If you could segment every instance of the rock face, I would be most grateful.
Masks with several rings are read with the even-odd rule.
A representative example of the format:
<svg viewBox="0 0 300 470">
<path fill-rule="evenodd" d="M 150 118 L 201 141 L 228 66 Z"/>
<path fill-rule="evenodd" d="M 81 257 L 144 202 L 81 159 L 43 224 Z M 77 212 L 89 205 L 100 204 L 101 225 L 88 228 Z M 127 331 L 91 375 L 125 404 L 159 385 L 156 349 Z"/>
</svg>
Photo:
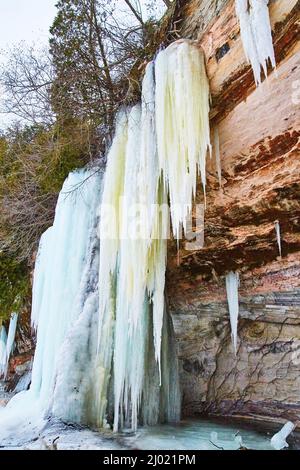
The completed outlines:
<svg viewBox="0 0 300 470">
<path fill-rule="evenodd" d="M 183 243 L 179 250 L 170 243 L 167 280 L 169 304 L 177 336 L 181 369 L 184 415 L 207 413 L 265 418 L 287 418 L 296 422 L 300 417 L 300 159 L 299 145 L 300 125 L 300 54 L 299 31 L 300 1 L 286 0 L 270 2 L 270 13 L 278 72 L 269 70 L 268 79 L 256 90 L 252 72 L 245 59 L 234 9 L 234 1 L 192 0 L 180 2 L 174 21 L 180 35 L 196 40 L 205 51 L 212 95 L 211 125 L 213 142 L 218 134 L 222 173 L 222 185 L 220 189 L 214 157 L 208 164 L 208 189 L 205 216 L 205 243 L 202 249 L 188 251 Z M 240 274 L 240 312 L 238 354 L 234 356 L 231 344 L 229 319 L 224 276 L 229 270 L 238 270 Z M 282 257 L 280 259 L 274 222 L 279 221 L 281 231 Z M 203 195 L 199 189 L 196 203 L 203 203 Z"/>
</svg>

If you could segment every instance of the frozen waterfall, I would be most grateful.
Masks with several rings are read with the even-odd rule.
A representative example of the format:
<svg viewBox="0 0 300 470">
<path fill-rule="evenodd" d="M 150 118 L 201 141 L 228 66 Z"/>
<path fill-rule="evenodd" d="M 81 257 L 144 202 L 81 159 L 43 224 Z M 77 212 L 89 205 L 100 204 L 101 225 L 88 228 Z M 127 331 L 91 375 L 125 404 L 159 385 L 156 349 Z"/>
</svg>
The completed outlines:
<svg viewBox="0 0 300 470">
<path fill-rule="evenodd" d="M 30 389 L 15 396 L 4 409 L 0 411 L 1 436 L 9 437 L 10 433 L 15 435 L 20 427 L 27 429 L 28 434 L 36 432 L 43 426 L 44 418 L 50 411 L 55 388 L 57 368 L 64 343 L 80 313 L 80 290 L 89 249 L 90 237 L 95 223 L 100 194 L 100 175 L 93 170 L 80 170 L 70 174 L 63 186 L 58 199 L 53 226 L 46 231 L 41 240 L 36 262 L 33 291 L 32 321 L 37 329 L 37 341 L 32 373 L 32 379 Z M 73 371 L 65 368 L 65 377 Z"/>
<path fill-rule="evenodd" d="M 168 362 L 166 354 L 168 348 L 167 319 L 165 315 L 164 292 L 169 221 L 168 196 L 174 235 L 178 238 L 181 224 L 185 227 L 195 194 L 197 176 L 200 171 L 205 191 L 205 160 L 209 144 L 209 90 L 202 52 L 190 41 L 179 41 L 159 53 L 155 63 L 148 64 L 142 86 L 142 103 L 120 111 L 117 120 L 115 137 L 110 150 L 104 182 L 100 221 L 99 318 L 98 352 L 102 377 L 99 395 L 100 424 L 106 421 L 105 414 L 111 377 L 109 366 L 113 361 L 114 413 L 114 431 L 129 423 L 134 431 L 142 414 L 144 424 L 157 422 L 162 419 L 175 421 L 179 416 L 177 381 L 170 381 L 170 376 L 176 374 L 176 359 Z M 149 395 L 154 383 L 161 391 L 155 400 Z M 149 347 L 154 349 L 154 363 L 147 351 Z M 168 407 L 162 390 L 168 389 Z M 145 388 L 150 367 L 152 379 Z M 150 412 L 148 403 L 153 403 L 154 408 Z"/>
<path fill-rule="evenodd" d="M 33 304 L 33 318 L 38 330 L 36 350 L 33 367 L 31 389 L 44 401 L 50 402 L 53 393 L 56 368 L 61 348 L 67 335 L 80 314 L 78 306 L 80 290 L 89 244 L 89 237 L 95 222 L 96 212 L 100 195 L 100 176 L 90 171 L 81 170 L 70 174 L 63 187 L 58 200 L 53 227 L 49 228 L 42 238 L 37 267 L 38 274 L 42 276 L 43 282 L 40 277 L 35 276 L 34 289 L 36 300 Z M 36 313 L 35 308 L 40 309 Z"/>
<path fill-rule="evenodd" d="M 166 364 L 162 364 L 161 349 L 162 336 L 167 335 L 167 330 L 162 334 L 164 322 L 164 291 L 166 260 L 166 245 L 168 232 L 169 216 L 166 193 L 160 179 L 156 141 L 155 112 L 154 64 L 150 63 L 147 67 L 143 83 L 142 104 L 120 111 L 117 121 L 115 137 L 109 154 L 104 183 L 100 222 L 100 254 L 99 287 L 100 303 L 99 342 L 99 355 L 103 377 L 100 393 L 100 423 L 104 420 L 110 376 L 109 371 L 110 364 L 113 360 L 114 406 L 114 431 L 125 423 L 130 423 L 132 429 L 136 430 L 140 411 L 147 417 L 146 422 L 159 422 L 159 412 L 151 416 L 143 410 L 146 396 L 145 384 L 146 376 L 149 370 L 147 344 L 153 341 L 155 362 L 151 365 L 153 382 L 157 382 L 157 389 L 163 388 L 168 380 L 162 369 L 166 370 Z M 179 414 L 178 410 L 174 413 L 173 420 L 177 419 Z M 107 223 L 113 220 L 113 225 Z M 155 401 L 160 402 L 157 396 Z"/>
<path fill-rule="evenodd" d="M 54 223 L 42 236 L 36 262 L 33 287 L 32 324 L 37 331 L 37 342 L 30 389 L 15 396 L 0 414 L 1 429 L 15 429 L 17 421 L 36 430 L 45 423 L 45 417 L 52 415 L 68 422 L 92 425 L 101 428 L 113 425 L 115 431 L 127 427 L 136 430 L 138 425 L 177 421 L 180 417 L 180 401 L 177 356 L 172 324 L 165 302 L 165 276 L 168 240 L 171 220 L 174 234 L 178 240 L 181 224 L 185 228 L 192 208 L 198 173 L 201 177 L 204 193 L 206 153 L 210 149 L 209 114 L 209 89 L 202 52 L 192 41 L 178 41 L 158 54 L 156 61 L 148 64 L 143 81 L 141 103 L 120 109 L 116 121 L 115 135 L 108 156 L 105 174 L 94 169 L 75 171 L 69 175 L 59 196 Z"/>
</svg>

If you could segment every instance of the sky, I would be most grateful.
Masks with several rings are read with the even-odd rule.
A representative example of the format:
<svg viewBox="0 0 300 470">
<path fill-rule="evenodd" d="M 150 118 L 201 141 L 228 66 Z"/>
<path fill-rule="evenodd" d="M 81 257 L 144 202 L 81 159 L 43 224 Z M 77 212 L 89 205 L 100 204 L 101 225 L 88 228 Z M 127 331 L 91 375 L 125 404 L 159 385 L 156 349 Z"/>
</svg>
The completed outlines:
<svg viewBox="0 0 300 470">
<path fill-rule="evenodd" d="M 0 50 L 7 49 L 7 47 L 19 42 L 24 41 L 28 43 L 37 42 L 41 42 L 47 44 L 49 36 L 49 29 L 52 23 L 56 13 L 55 5 L 58 0 L 0 0 Z M 162 1 L 156 3 L 161 6 L 157 8 L 160 13 L 164 10 Z M 143 7 L 147 2 L 147 0 L 142 1 Z"/>
<path fill-rule="evenodd" d="M 0 0 L 0 64 L 3 66 L 6 62 L 6 56 L 5 52 L 14 46 L 24 42 L 30 45 L 47 46 L 49 38 L 49 29 L 52 24 L 57 12 L 56 7 L 57 0 Z M 0 129 L 6 128 L 15 117 L 6 114 L 4 115 L 0 113 Z M 159 17 L 165 9 L 164 3 L 160 0 L 155 2 L 156 8 L 156 13 Z M 147 0 L 142 0 L 143 13 L 146 15 L 147 9 L 146 10 Z M 121 12 L 124 5 L 124 0 L 116 0 L 120 2 Z M 2 97 L 2 90 L 0 84 L 0 102 Z"/>
<path fill-rule="evenodd" d="M 36 42 L 47 44 L 49 33 L 49 29 L 52 23 L 56 13 L 56 7 L 55 9 L 56 0 L 0 0 L 0 50 L 6 49 L 14 44 L 24 41 L 29 43 Z"/>
<path fill-rule="evenodd" d="M 34 43 L 40 46 L 47 46 L 49 37 L 49 29 L 53 21 L 56 14 L 56 7 L 55 9 L 56 0 L 0 0 L 0 64 L 4 65 L 6 61 L 6 51 L 21 42 L 25 42 L 31 45 Z M 0 129 L 4 129 L 14 120 L 14 116 L 0 114 Z M 2 97 L 2 90 L 0 86 L 0 100 Z"/>
</svg>

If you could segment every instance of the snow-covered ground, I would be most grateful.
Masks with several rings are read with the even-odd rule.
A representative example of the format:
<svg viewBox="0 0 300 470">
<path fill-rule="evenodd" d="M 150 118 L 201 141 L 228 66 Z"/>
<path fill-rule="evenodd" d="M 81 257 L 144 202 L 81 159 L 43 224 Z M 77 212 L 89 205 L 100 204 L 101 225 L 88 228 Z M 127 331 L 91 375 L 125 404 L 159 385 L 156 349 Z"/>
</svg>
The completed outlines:
<svg viewBox="0 0 300 470">
<path fill-rule="evenodd" d="M 119 445 L 116 439 L 112 434 L 107 436 L 91 430 L 77 426 L 69 426 L 57 420 L 50 420 L 41 431 L 37 437 L 28 441 L 26 439 L 26 431 L 24 428 L 24 436 L 21 440 L 20 437 L 11 438 L 5 442 L 3 446 L 0 440 L 0 450 L 115 450 L 125 448 Z"/>
<path fill-rule="evenodd" d="M 12 396 L 12 394 L 5 392 L 4 391 L 4 387 L 2 387 L 1 382 L 0 380 L 0 409 L 5 406 Z"/>
</svg>

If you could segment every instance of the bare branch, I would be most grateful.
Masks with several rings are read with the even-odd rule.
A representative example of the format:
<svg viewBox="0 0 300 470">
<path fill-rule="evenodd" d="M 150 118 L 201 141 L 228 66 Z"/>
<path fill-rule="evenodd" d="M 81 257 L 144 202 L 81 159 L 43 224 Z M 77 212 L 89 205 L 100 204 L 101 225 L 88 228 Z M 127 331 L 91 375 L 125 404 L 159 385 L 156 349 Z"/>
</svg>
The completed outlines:
<svg viewBox="0 0 300 470">
<path fill-rule="evenodd" d="M 144 22 L 142 17 L 140 13 L 137 10 L 132 4 L 130 0 L 124 0 L 125 2 L 128 6 L 136 18 L 140 23 L 143 27 L 144 26 Z"/>
</svg>

